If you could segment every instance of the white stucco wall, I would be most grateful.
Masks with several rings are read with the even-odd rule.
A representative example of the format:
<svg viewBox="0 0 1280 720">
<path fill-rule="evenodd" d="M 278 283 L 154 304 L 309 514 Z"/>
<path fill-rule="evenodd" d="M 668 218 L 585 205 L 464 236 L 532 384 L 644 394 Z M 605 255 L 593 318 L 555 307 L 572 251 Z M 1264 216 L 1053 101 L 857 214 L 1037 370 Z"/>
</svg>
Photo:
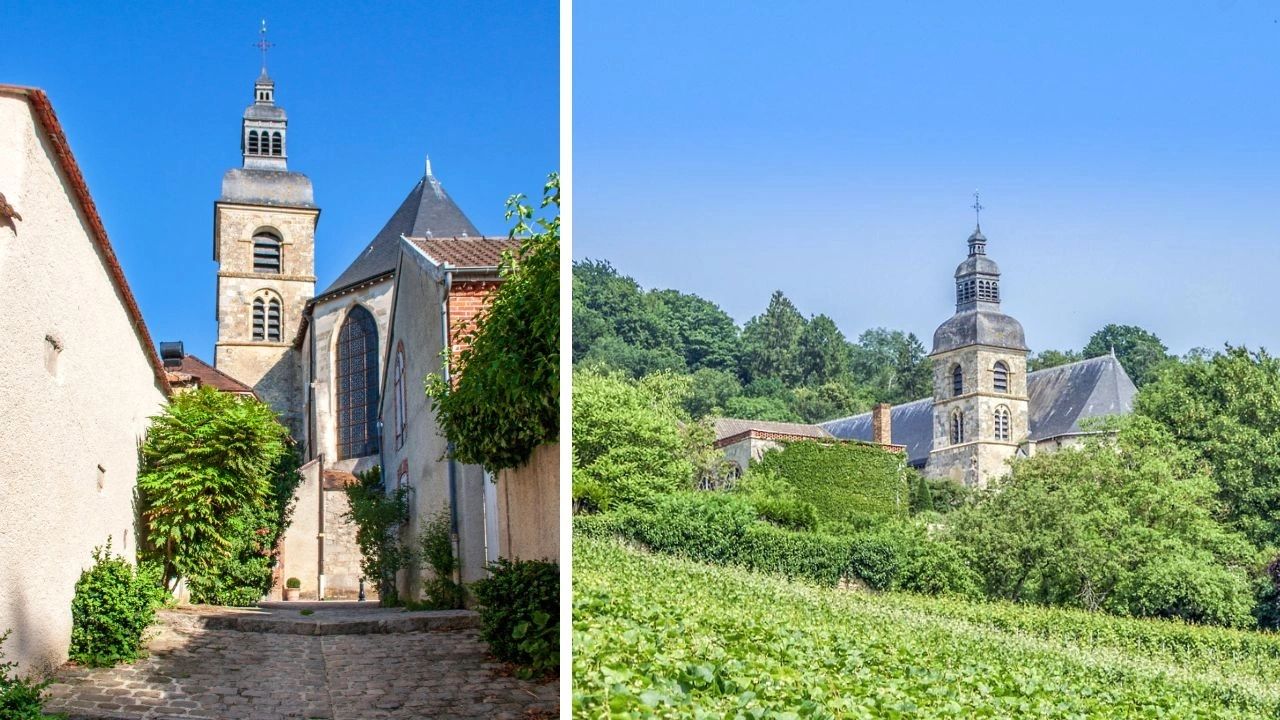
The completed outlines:
<svg viewBox="0 0 1280 720">
<path fill-rule="evenodd" d="M 112 538 L 113 549 L 132 559 L 136 548 L 132 495 L 136 481 L 137 451 L 151 416 L 161 411 L 165 398 L 142 345 L 47 139 L 23 97 L 0 92 L 0 190 L 24 218 L 15 227 L 0 223 L 0 398 L 5 404 L 5 432 L 0 434 L 0 453 L 5 481 L 0 484 L 0 629 L 13 632 L 2 650 L 30 670 L 64 661 L 71 630 L 70 602 L 79 572 L 90 564 L 92 548 Z M 46 336 L 54 337 L 62 349 L 56 352 Z"/>
</svg>

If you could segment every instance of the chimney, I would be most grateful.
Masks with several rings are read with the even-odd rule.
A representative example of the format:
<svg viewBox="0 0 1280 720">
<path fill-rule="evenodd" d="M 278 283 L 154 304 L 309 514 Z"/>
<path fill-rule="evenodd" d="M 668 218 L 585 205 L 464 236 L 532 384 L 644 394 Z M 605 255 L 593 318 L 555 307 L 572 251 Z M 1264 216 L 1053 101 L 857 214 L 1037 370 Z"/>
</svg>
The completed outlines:
<svg viewBox="0 0 1280 720">
<path fill-rule="evenodd" d="M 163 342 L 159 343 L 160 356 L 165 367 L 181 367 L 184 356 L 183 342 L 177 342 Z"/>
<path fill-rule="evenodd" d="M 892 444 L 891 421 L 891 406 L 887 403 L 880 403 L 875 405 L 872 411 L 872 441 L 877 444 L 886 445 Z"/>
</svg>

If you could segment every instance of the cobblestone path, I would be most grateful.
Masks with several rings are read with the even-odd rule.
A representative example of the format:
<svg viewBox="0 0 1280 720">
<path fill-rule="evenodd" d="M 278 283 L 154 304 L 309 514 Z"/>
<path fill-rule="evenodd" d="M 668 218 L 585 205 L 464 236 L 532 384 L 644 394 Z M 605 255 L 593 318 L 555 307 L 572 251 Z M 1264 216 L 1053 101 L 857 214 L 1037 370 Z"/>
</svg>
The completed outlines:
<svg viewBox="0 0 1280 720">
<path fill-rule="evenodd" d="M 490 659 L 476 629 L 379 631 L 369 634 L 305 634 L 326 611 L 305 618 L 291 610 L 268 613 L 278 620 L 296 615 L 303 629 L 282 629 L 279 622 L 266 632 L 208 628 L 226 626 L 226 613 L 164 613 L 147 657 L 133 664 L 103 670 L 63 666 L 50 688 L 46 711 L 67 713 L 73 720 L 126 719 L 167 720 L 171 718 L 249 720 L 283 718 L 341 720 L 356 718 L 488 718 L 537 719 L 557 717 L 559 681 L 536 683 L 511 677 L 502 664 Z M 373 616 L 397 611 L 341 612 L 346 617 Z"/>
</svg>

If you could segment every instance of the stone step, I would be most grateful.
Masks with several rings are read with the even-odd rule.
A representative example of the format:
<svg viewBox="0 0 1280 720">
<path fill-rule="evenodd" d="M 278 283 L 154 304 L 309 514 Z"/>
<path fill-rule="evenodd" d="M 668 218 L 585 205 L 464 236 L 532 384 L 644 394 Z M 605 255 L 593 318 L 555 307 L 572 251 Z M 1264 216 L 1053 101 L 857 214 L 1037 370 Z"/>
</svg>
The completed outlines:
<svg viewBox="0 0 1280 720">
<path fill-rule="evenodd" d="M 263 603 L 259 608 L 230 608 L 203 606 L 181 606 L 160 611 L 158 620 L 173 628 L 191 628 L 277 634 L 310 635 L 361 635 L 462 630 L 479 627 L 479 615 L 472 610 L 423 611 L 407 611 L 397 608 L 381 608 L 364 603 L 295 602 Z M 312 614 L 302 615 L 303 610 L 309 610 Z"/>
</svg>

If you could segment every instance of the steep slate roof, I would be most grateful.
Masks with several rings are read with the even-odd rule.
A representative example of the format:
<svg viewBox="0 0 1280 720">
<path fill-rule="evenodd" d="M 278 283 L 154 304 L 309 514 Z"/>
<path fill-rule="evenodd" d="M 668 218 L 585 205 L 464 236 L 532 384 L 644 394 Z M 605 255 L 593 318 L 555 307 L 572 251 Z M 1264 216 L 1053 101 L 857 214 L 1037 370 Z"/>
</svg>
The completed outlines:
<svg viewBox="0 0 1280 720">
<path fill-rule="evenodd" d="M 173 394 L 166 374 L 135 299 L 130 289 L 79 167 L 47 95 L 40 88 L 0 84 L 0 93 L 24 96 L 32 107 L 35 117 L 46 134 L 62 172 L 78 203 L 90 238 L 95 244 L 111 279 L 117 290 L 145 355 L 150 363 L 158 386 L 166 396 Z"/>
<path fill-rule="evenodd" d="M 369 279 L 394 272 L 400 253 L 399 236 L 421 237 L 480 236 L 480 233 L 449 196 L 436 178 L 428 174 L 417 183 L 387 223 L 353 262 L 320 296 L 330 293 Z"/>
<path fill-rule="evenodd" d="M 1132 409 L 1136 388 L 1116 358 L 1107 355 L 1070 364 L 1028 373 L 1029 440 L 1036 441 L 1083 432 L 1079 422 L 1090 418 L 1129 413 Z M 908 460 L 916 465 L 927 460 L 933 440 L 933 399 L 925 398 L 892 408 L 891 431 L 893 443 L 907 445 Z M 820 425 L 838 438 L 871 440 L 871 413 L 857 415 L 825 422 Z"/>
<path fill-rule="evenodd" d="M 208 364 L 193 355 L 185 355 L 181 360 L 180 364 L 165 366 L 170 373 L 178 373 L 194 377 L 200 386 L 209 386 L 221 391 L 236 394 L 247 394 L 256 396 L 254 389 L 238 380 Z"/>
<path fill-rule="evenodd" d="M 431 238 L 407 237 L 409 241 L 437 265 L 446 264 L 454 268 L 467 268 L 488 269 L 497 267 L 505 250 L 516 250 L 519 246 L 519 240 L 503 237 L 435 237 Z"/>
<path fill-rule="evenodd" d="M 833 437 L 827 430 L 817 425 L 799 423 L 764 421 L 729 418 L 717 418 L 714 423 L 714 429 L 716 440 L 722 440 L 752 430 L 769 433 L 802 437 L 821 438 L 829 438 Z"/>
</svg>

